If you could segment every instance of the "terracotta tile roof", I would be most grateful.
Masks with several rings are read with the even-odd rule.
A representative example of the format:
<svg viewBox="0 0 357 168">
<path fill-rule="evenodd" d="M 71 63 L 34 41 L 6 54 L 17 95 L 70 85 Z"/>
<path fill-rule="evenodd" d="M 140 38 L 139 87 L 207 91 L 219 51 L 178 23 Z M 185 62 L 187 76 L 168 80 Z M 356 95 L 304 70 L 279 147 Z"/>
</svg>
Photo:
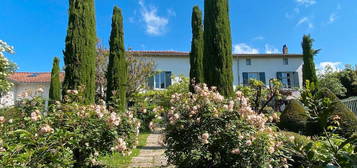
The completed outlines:
<svg viewBox="0 0 357 168">
<path fill-rule="evenodd" d="M 131 51 L 129 52 L 133 54 L 134 55 L 136 55 L 141 56 L 139 55 L 148 56 L 188 56 L 189 54 L 188 52 L 184 52 L 172 51 Z"/>
<path fill-rule="evenodd" d="M 16 83 L 50 83 L 51 79 L 51 73 L 47 72 L 16 72 L 10 75 L 9 75 L 8 79 L 13 82 Z M 61 71 L 60 76 L 61 81 L 63 81 L 64 77 L 64 73 L 62 72 Z"/>
<path fill-rule="evenodd" d="M 131 51 L 129 52 L 135 54 L 133 55 L 142 56 L 162 56 L 166 57 L 173 56 L 189 56 L 189 52 L 168 51 L 167 51 Z M 234 57 L 302 57 L 302 54 L 284 54 L 279 53 L 275 54 L 233 54 Z"/>
</svg>

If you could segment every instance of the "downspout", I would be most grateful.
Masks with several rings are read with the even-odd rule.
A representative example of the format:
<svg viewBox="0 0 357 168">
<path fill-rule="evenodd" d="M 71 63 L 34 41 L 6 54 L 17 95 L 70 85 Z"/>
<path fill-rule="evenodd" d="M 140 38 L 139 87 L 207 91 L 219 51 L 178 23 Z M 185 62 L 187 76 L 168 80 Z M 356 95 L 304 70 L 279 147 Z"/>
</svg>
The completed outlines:
<svg viewBox="0 0 357 168">
<path fill-rule="evenodd" d="M 239 61 L 239 57 L 237 56 L 236 55 L 237 59 L 237 75 L 238 81 L 237 79 L 238 83 L 237 86 L 241 85 L 240 84 L 240 73 L 239 66 L 240 68 Z"/>
</svg>

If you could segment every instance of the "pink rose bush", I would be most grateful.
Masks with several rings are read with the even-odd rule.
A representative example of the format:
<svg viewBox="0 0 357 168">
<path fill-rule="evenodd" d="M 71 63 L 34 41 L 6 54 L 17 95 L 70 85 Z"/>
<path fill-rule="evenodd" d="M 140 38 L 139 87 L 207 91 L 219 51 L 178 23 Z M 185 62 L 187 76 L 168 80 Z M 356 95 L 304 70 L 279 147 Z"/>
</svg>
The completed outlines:
<svg viewBox="0 0 357 168">
<path fill-rule="evenodd" d="M 170 163 L 180 167 L 288 167 L 287 161 L 290 157 L 285 155 L 284 144 L 280 135 L 276 132 L 274 127 L 270 127 L 267 123 L 270 116 L 254 111 L 250 105 L 249 100 L 239 90 L 233 98 L 227 99 L 220 95 L 215 87 L 209 88 L 204 84 L 195 86 L 195 94 L 191 93 L 177 93 L 172 95 L 171 100 L 171 107 L 167 112 L 167 125 L 165 135 L 165 140 L 167 148 L 166 154 Z"/>
<path fill-rule="evenodd" d="M 40 97 L 34 97 L 30 99 L 23 98 L 18 104 L 16 117 L 0 114 L 0 165 L 6 167 L 54 167 L 58 168 L 79 167 L 93 167 L 101 165 L 99 157 L 113 152 L 118 152 L 124 155 L 130 153 L 132 148 L 136 148 L 140 126 L 139 120 L 134 117 L 133 112 L 129 111 L 117 113 L 114 109 L 108 110 L 105 105 L 85 105 L 77 104 L 75 100 L 80 99 L 80 91 L 70 91 L 65 103 L 57 102 L 50 106 L 48 111 L 45 111 L 43 101 Z"/>
</svg>

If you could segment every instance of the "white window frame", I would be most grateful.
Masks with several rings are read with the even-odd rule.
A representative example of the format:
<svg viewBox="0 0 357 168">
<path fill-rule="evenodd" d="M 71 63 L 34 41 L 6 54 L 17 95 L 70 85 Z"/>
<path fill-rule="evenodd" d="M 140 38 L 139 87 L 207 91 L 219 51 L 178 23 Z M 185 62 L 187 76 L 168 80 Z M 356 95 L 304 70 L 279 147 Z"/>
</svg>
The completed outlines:
<svg viewBox="0 0 357 168">
<path fill-rule="evenodd" d="M 280 80 L 283 86 L 283 88 L 290 88 L 288 89 L 296 88 L 300 87 L 298 72 L 278 72 L 281 73 L 281 78 Z M 295 76 L 296 74 L 297 76 L 297 77 Z M 297 81 L 294 80 L 299 80 Z M 278 76 L 277 78 L 279 78 Z M 296 86 L 297 85 L 299 86 Z"/>
<path fill-rule="evenodd" d="M 172 72 L 170 71 L 159 71 L 161 72 L 157 72 L 156 74 L 151 77 L 153 81 L 153 87 L 152 85 L 151 87 L 149 82 L 149 85 L 151 88 L 152 86 L 152 89 L 165 89 L 172 84 L 172 80 L 171 78 Z M 170 76 L 166 75 L 169 74 L 170 74 Z M 169 78 L 171 79 L 166 79 Z"/>
</svg>

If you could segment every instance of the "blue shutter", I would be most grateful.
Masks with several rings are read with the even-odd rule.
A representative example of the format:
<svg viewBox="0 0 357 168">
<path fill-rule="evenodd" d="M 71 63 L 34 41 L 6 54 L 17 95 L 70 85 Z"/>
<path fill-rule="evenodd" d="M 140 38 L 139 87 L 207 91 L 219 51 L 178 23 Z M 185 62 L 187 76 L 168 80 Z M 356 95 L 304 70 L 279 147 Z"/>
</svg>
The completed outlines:
<svg viewBox="0 0 357 168">
<path fill-rule="evenodd" d="M 294 72 L 293 75 L 294 79 L 293 77 L 294 81 L 294 87 L 299 87 L 297 88 L 301 87 L 299 85 L 299 77 L 298 72 Z"/>
<path fill-rule="evenodd" d="M 277 72 L 277 79 L 281 81 L 282 81 L 282 72 Z"/>
<path fill-rule="evenodd" d="M 165 75 L 166 80 L 165 78 L 166 86 L 166 87 L 170 86 L 172 83 L 172 78 L 171 80 L 172 73 L 170 72 L 166 72 L 166 77 Z"/>
<path fill-rule="evenodd" d="M 266 81 L 265 72 L 260 72 L 259 75 L 260 82 L 261 80 L 265 85 L 266 83 Z"/>
<path fill-rule="evenodd" d="M 248 73 L 246 72 L 241 73 L 243 74 L 243 85 L 248 85 L 249 84 Z"/>
<path fill-rule="evenodd" d="M 152 77 L 149 77 L 148 81 L 148 85 L 150 89 L 153 89 L 154 87 L 154 76 L 150 76 Z"/>
</svg>

